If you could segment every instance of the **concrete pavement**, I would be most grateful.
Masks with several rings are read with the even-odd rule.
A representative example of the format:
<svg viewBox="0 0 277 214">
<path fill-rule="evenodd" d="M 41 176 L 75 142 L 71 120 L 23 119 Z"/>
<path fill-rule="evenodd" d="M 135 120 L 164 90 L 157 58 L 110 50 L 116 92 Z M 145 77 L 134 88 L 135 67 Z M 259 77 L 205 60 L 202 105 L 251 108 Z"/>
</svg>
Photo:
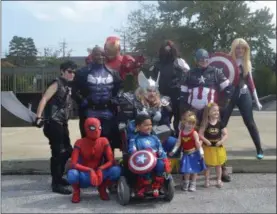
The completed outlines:
<svg viewBox="0 0 277 214">
<path fill-rule="evenodd" d="M 228 126 L 229 138 L 225 145 L 228 153 L 228 165 L 232 166 L 234 172 L 272 172 L 276 173 L 276 111 L 266 111 L 258 112 L 254 111 L 254 116 L 261 135 L 262 145 L 264 149 L 265 159 L 260 161 L 255 159 L 255 147 L 245 126 L 240 116 L 232 116 Z M 44 136 L 41 129 L 33 127 L 29 128 L 2 128 L 2 174 L 29 173 L 49 173 L 49 166 L 50 150 L 47 140 Z M 73 120 L 69 122 L 70 136 L 73 144 L 80 135 L 78 125 L 78 120 Z M 115 154 L 118 158 L 121 154 L 118 150 Z"/>
<path fill-rule="evenodd" d="M 1 211 L 4 213 L 276 213 L 276 174 L 235 174 L 231 183 L 226 183 L 222 189 L 218 189 L 212 185 L 209 189 L 202 187 L 204 180 L 200 178 L 197 185 L 197 191 L 193 193 L 182 192 L 179 187 L 176 187 L 175 196 L 171 202 L 167 203 L 162 200 L 155 200 L 133 201 L 128 205 L 123 207 L 116 202 L 116 195 L 112 195 L 112 201 L 102 201 L 97 197 L 97 192 L 92 189 L 88 189 L 82 190 L 82 201 L 78 204 L 71 204 L 71 195 L 66 196 L 52 193 L 50 189 L 50 176 L 34 175 L 36 176 L 2 176 L 2 184 L 1 188 L 2 194 L 2 204 Z M 181 177 L 175 177 L 177 181 Z"/>
</svg>

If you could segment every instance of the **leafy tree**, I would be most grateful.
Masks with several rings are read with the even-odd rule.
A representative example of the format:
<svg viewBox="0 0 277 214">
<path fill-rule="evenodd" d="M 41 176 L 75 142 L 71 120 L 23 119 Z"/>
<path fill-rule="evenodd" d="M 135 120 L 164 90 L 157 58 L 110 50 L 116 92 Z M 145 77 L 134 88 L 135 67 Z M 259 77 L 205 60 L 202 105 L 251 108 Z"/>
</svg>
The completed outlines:
<svg viewBox="0 0 277 214">
<path fill-rule="evenodd" d="M 164 39 L 171 39 L 178 44 L 183 55 L 186 59 L 190 58 L 188 61 L 192 62 L 192 53 L 200 47 L 204 47 L 209 51 L 225 51 L 229 52 L 231 43 L 235 38 L 240 37 L 245 38 L 249 43 L 254 52 L 269 47 L 269 39 L 275 38 L 275 26 L 271 22 L 273 16 L 266 7 L 253 12 L 250 11 L 249 7 L 245 1 L 158 1 L 158 6 L 155 5 L 143 4 L 141 8 L 130 13 L 128 17 L 128 26 L 126 30 L 130 44 L 135 49 L 140 49 L 148 56 L 152 56 L 156 54 L 159 46 Z"/>
<path fill-rule="evenodd" d="M 15 36 L 14 36 L 10 42 L 9 47 L 9 52 L 7 56 L 7 60 L 13 64 L 17 66 L 25 66 L 34 65 L 36 62 L 37 51 L 36 47 L 32 38 L 26 38 Z"/>
<path fill-rule="evenodd" d="M 157 51 L 157 45 L 153 37 L 156 33 L 156 31 L 159 27 L 161 23 L 160 24 L 157 8 L 156 6 L 148 3 L 141 3 L 141 8 L 137 10 L 131 11 L 128 17 L 127 27 L 121 29 L 117 29 L 114 31 L 118 32 L 126 37 L 126 40 L 131 51 L 139 51 L 143 53 L 148 56 L 155 56 Z"/>
<path fill-rule="evenodd" d="M 269 46 L 269 39 L 275 38 L 275 26 L 271 23 L 273 16 L 267 7 L 251 13 L 246 1 L 212 1 L 214 2 L 206 1 L 159 1 L 159 11 L 161 11 L 161 19 L 168 23 L 172 24 L 177 27 L 185 26 L 196 29 L 198 33 L 191 42 L 202 46 L 211 51 L 229 51 L 230 45 L 233 40 L 238 37 L 245 38 L 250 44 L 252 49 L 255 50 L 262 49 Z"/>
</svg>

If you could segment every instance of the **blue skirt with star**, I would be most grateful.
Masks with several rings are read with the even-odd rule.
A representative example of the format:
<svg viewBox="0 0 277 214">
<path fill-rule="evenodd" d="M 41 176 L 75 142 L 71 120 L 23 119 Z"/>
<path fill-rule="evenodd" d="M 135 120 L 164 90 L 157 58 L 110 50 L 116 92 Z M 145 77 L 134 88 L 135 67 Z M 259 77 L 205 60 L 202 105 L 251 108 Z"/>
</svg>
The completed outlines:
<svg viewBox="0 0 277 214">
<path fill-rule="evenodd" d="M 192 174 L 199 173 L 206 169 L 206 166 L 204 160 L 201 156 L 199 150 L 197 150 L 189 154 L 187 154 L 183 153 L 183 155 L 181 159 L 180 166 L 180 173 L 183 174 Z"/>
</svg>

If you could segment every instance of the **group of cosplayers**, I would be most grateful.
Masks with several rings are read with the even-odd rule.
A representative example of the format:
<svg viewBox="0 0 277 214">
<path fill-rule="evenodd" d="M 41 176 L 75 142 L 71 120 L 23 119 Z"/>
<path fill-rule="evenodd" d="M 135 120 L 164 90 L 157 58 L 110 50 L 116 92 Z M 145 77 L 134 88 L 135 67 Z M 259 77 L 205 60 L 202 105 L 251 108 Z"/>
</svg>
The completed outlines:
<svg viewBox="0 0 277 214">
<path fill-rule="evenodd" d="M 66 186 L 73 185 L 72 202 L 80 202 L 80 188 L 91 186 L 97 186 L 101 199 L 105 200 L 109 199 L 106 189 L 117 181 L 121 174 L 121 168 L 115 164 L 113 150 L 120 147 L 120 138 L 119 125 L 122 121 L 120 110 L 120 102 L 124 96 L 132 104 L 133 112 L 133 119 L 141 114 L 136 110 L 141 107 L 140 111 L 146 113 L 153 123 L 169 125 L 174 117 L 172 136 L 164 142 L 163 148 L 169 156 L 180 150 L 182 157 L 180 172 L 184 175 L 199 173 L 199 170 L 187 172 L 190 167 L 184 165 L 185 160 L 189 162 L 190 158 L 184 159 L 184 154 L 191 155 L 187 150 L 200 152 L 200 156 L 204 159 L 202 170 L 207 170 L 208 166 L 219 166 L 218 171 L 221 171 L 218 186 L 221 186 L 221 181 L 230 183 L 230 177 L 227 172 L 225 165 L 227 159 L 223 157 L 221 163 L 213 165 L 210 157 L 205 157 L 205 152 L 210 155 L 218 155 L 209 151 L 208 147 L 223 147 L 227 134 L 226 128 L 233 109 L 237 105 L 246 126 L 256 147 L 258 160 L 263 158 L 263 152 L 261 146 L 259 133 L 253 117 L 252 102 L 252 95 L 259 110 L 263 107 L 259 101 L 252 76 L 252 68 L 250 58 L 250 47 L 244 39 L 235 39 L 231 46 L 230 59 L 238 69 L 237 84 L 220 69 L 210 65 L 211 56 L 205 49 L 198 49 L 195 54 L 195 68 L 191 69 L 185 60 L 181 58 L 174 42 L 167 40 L 160 46 L 158 60 L 150 69 L 152 76 L 148 80 L 143 73 L 138 72 L 144 62 L 144 57 L 135 58 L 129 55 L 120 55 L 120 39 L 116 37 L 108 37 L 103 48 L 96 46 L 86 60 L 87 65 L 77 71 L 77 65 L 71 61 L 66 61 L 60 65 L 61 75 L 50 83 L 39 104 L 35 124 L 39 127 L 43 127 L 44 135 L 48 138 L 51 150 L 50 166 L 52 179 L 52 191 L 63 194 L 71 194 L 72 192 Z M 77 140 L 73 148 L 70 142 L 68 126 L 69 113 L 73 100 L 78 104 L 79 124 L 81 139 Z M 122 84 L 127 74 L 138 75 L 139 86 L 135 93 L 122 93 Z M 219 113 L 215 123 L 203 123 L 203 118 L 213 118 L 212 103 L 217 103 Z M 70 171 L 67 179 L 63 179 L 66 162 L 71 157 Z M 186 191 L 189 187 L 187 176 L 184 176 L 184 188 Z M 189 144 L 184 141 L 184 137 L 188 139 L 188 134 L 195 140 L 188 140 Z M 195 182 L 189 189 L 196 190 Z M 217 133 L 211 133 L 208 131 L 217 129 Z M 219 137 L 215 140 L 213 134 Z M 213 141 L 218 140 L 221 144 Z M 209 141 L 210 136 L 213 142 Z M 208 179 L 205 185 L 208 186 Z"/>
</svg>

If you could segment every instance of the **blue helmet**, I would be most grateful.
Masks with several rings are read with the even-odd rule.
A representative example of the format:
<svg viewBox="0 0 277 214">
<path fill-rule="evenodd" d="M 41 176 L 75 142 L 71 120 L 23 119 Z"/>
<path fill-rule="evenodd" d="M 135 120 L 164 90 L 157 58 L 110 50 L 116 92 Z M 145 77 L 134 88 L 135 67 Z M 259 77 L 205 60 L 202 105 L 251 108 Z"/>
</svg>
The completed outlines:
<svg viewBox="0 0 277 214">
<path fill-rule="evenodd" d="M 204 49 L 198 49 L 195 54 L 195 58 L 196 62 L 198 62 L 202 59 L 209 59 L 209 53 Z"/>
</svg>

